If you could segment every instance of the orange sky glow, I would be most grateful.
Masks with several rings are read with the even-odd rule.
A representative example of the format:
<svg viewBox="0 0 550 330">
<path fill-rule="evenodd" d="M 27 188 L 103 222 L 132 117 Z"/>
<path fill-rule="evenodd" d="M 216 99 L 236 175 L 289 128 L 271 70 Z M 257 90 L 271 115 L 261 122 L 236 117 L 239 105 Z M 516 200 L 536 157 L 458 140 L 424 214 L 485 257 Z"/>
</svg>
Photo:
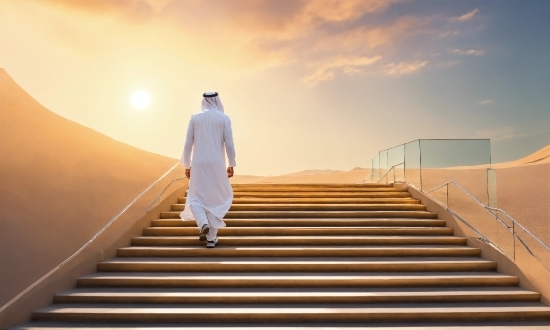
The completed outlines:
<svg viewBox="0 0 550 330">
<path fill-rule="evenodd" d="M 477 34 L 487 23 L 482 9 L 469 5 L 438 13 L 404 10 L 393 14 L 392 9 L 412 5 L 410 0 L 325 0 L 275 1 L 271 0 L 207 1 L 135 0 L 114 1 L 102 0 L 5 0 L 0 3 L 0 65 L 29 93 L 50 110 L 114 138 L 143 149 L 180 159 L 188 118 L 199 110 L 202 91 L 217 90 L 233 122 L 239 174 L 273 175 L 308 169 L 347 169 L 370 166 L 369 160 L 378 150 L 419 138 L 476 138 L 511 127 L 513 134 L 521 134 L 525 127 L 505 123 L 457 124 L 452 131 L 442 118 L 426 112 L 434 102 L 431 92 L 419 93 L 416 79 L 437 71 L 454 70 L 487 57 L 491 50 L 479 42 Z M 485 90 L 474 97 L 470 94 L 462 96 L 472 108 L 495 107 L 495 94 Z M 143 111 L 135 111 L 130 101 L 136 90 L 146 90 L 151 96 L 151 105 Z M 460 36 L 474 40 L 469 45 Z M 531 149 L 536 150 L 542 143 L 536 142 Z"/>
</svg>

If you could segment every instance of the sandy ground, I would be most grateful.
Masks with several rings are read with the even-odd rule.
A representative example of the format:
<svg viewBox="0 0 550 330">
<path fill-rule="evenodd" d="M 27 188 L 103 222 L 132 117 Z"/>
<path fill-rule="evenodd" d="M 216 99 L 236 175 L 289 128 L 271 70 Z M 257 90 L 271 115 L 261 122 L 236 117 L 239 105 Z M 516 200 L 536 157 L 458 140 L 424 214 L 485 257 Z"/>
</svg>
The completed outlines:
<svg viewBox="0 0 550 330">
<path fill-rule="evenodd" d="M 365 178 L 370 177 L 370 169 L 360 168 L 355 168 L 349 171 L 325 170 L 309 170 L 277 176 L 261 176 L 235 175 L 231 180 L 231 182 L 236 184 L 251 183 L 354 183 Z"/>
<path fill-rule="evenodd" d="M 4 70 L 0 69 L 0 273 L 0 306 L 76 251 L 137 195 L 170 168 L 177 160 L 153 154 L 114 140 L 90 129 L 61 117 L 43 107 L 15 83 Z"/>
</svg>

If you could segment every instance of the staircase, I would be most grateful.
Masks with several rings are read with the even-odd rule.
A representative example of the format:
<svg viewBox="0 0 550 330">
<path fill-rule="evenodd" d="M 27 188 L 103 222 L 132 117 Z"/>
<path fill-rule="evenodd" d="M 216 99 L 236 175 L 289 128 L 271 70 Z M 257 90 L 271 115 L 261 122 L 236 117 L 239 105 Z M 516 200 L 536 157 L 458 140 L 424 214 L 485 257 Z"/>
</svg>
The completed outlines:
<svg viewBox="0 0 550 330">
<path fill-rule="evenodd" d="M 220 246 L 208 250 L 199 239 L 195 222 L 179 220 L 179 213 L 184 208 L 185 196 L 143 230 L 143 236 L 133 238 L 131 246 L 119 249 L 117 258 L 98 263 L 98 272 L 78 279 L 77 288 L 55 295 L 53 304 L 33 313 L 33 321 L 26 329 L 84 326 L 88 329 L 101 326 L 100 322 L 143 326 L 154 323 L 156 327 L 180 325 L 197 326 L 206 324 L 225 325 L 274 326 L 282 324 L 310 325 L 315 324 L 349 325 L 374 322 L 392 323 L 451 322 L 539 320 L 550 325 L 550 308 L 541 304 L 539 293 L 518 288 L 518 278 L 496 272 L 496 263 L 481 259 L 479 249 L 466 246 L 466 238 L 453 236 L 453 231 L 403 189 L 389 185 L 302 184 L 258 185 L 234 185 L 234 202 L 226 218 L 227 227 L 220 230 Z"/>
</svg>

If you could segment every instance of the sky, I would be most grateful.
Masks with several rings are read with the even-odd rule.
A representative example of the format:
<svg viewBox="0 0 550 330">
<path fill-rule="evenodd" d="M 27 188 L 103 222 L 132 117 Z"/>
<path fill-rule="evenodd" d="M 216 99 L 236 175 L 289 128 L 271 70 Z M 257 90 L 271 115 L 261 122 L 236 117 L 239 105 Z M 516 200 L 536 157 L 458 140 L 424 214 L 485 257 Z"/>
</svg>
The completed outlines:
<svg viewBox="0 0 550 330">
<path fill-rule="evenodd" d="M 182 153 L 188 121 L 193 113 L 199 112 L 202 92 L 217 91 L 232 122 L 237 155 L 236 174 L 275 175 L 310 169 L 350 170 L 355 167 L 369 167 L 377 151 L 417 139 L 490 138 L 493 163 L 520 158 L 550 144 L 550 2 L 531 0 L 436 1 L 430 0 L 174 0 L 0 0 L 0 64 L 16 82 L 47 108 L 67 118 L 138 148 L 179 159 Z M 130 99 L 138 89 L 150 94 L 151 102 L 146 109 L 135 109 Z"/>
</svg>

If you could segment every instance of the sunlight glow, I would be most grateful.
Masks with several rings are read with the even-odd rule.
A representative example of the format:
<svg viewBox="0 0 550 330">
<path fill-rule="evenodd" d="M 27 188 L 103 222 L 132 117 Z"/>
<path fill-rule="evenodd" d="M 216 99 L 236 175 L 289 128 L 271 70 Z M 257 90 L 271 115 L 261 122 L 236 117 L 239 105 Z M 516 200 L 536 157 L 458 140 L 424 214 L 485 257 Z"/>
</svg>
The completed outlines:
<svg viewBox="0 0 550 330">
<path fill-rule="evenodd" d="M 132 106 L 136 109 L 141 110 L 145 109 L 150 106 L 151 100 L 150 94 L 147 91 L 143 90 L 137 90 L 133 95 L 131 99 Z"/>
</svg>

